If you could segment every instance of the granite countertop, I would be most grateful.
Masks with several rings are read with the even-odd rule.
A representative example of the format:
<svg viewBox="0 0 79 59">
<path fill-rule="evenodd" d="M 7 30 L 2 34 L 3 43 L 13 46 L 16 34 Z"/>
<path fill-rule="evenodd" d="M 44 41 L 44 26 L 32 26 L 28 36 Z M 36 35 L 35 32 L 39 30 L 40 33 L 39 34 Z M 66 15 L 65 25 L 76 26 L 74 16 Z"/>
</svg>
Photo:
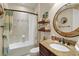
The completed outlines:
<svg viewBox="0 0 79 59">
<path fill-rule="evenodd" d="M 49 44 L 56 43 L 61 44 L 59 42 L 56 42 L 50 39 L 42 41 L 39 43 L 41 44 L 53 53 L 58 56 L 79 56 L 79 52 L 75 50 L 75 47 L 74 46 L 70 46 L 64 45 L 67 47 L 71 50 L 67 52 L 65 52 L 59 51 L 50 47 Z M 62 44 L 63 45 L 65 44 Z"/>
</svg>

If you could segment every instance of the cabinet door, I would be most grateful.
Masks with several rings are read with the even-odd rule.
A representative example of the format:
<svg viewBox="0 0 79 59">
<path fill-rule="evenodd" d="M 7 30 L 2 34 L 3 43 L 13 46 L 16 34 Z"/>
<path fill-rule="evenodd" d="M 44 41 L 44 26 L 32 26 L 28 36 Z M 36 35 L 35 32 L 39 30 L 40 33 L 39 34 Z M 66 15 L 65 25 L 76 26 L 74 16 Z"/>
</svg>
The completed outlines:
<svg viewBox="0 0 79 59">
<path fill-rule="evenodd" d="M 40 44 L 39 47 L 40 45 L 40 56 L 57 56 L 51 52 L 46 48 L 44 46 Z"/>
</svg>

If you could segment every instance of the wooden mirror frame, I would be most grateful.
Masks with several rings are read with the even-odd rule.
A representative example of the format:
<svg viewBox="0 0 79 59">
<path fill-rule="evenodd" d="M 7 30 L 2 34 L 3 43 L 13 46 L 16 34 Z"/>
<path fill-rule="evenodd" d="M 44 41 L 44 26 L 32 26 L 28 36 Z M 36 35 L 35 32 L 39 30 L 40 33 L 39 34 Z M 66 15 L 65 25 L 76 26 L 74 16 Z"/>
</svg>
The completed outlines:
<svg viewBox="0 0 79 59">
<path fill-rule="evenodd" d="M 74 8 L 77 9 L 75 6 L 72 6 L 73 4 L 76 5 L 77 3 L 69 3 L 65 5 L 58 10 L 55 15 L 53 21 L 53 26 L 56 32 L 62 36 L 67 37 L 74 37 L 79 36 L 79 27 L 73 31 L 69 32 L 65 32 L 61 31 L 57 28 L 56 22 L 59 14 L 64 11 L 68 9 Z M 79 5 L 79 4 L 78 4 L 78 5 Z"/>
</svg>

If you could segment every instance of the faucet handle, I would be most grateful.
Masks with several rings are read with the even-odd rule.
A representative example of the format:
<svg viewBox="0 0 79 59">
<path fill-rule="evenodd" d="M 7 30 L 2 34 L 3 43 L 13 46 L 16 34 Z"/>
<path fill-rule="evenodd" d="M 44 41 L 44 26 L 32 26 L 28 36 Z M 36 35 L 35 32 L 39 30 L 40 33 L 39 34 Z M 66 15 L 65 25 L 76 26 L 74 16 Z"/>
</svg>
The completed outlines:
<svg viewBox="0 0 79 59">
<path fill-rule="evenodd" d="M 70 45 L 69 41 L 67 44 L 68 45 Z"/>
</svg>

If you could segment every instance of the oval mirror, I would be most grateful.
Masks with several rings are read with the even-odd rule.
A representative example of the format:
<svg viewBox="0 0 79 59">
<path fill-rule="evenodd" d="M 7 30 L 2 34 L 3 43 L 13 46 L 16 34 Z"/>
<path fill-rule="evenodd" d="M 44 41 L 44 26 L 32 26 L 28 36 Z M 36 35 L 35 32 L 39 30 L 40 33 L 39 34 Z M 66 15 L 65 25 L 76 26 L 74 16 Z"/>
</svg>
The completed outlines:
<svg viewBox="0 0 79 59">
<path fill-rule="evenodd" d="M 56 32 L 65 37 L 72 37 L 79 36 L 79 4 L 77 3 L 69 3 L 65 5 L 59 9 L 55 15 L 53 22 L 53 25 Z"/>
</svg>

